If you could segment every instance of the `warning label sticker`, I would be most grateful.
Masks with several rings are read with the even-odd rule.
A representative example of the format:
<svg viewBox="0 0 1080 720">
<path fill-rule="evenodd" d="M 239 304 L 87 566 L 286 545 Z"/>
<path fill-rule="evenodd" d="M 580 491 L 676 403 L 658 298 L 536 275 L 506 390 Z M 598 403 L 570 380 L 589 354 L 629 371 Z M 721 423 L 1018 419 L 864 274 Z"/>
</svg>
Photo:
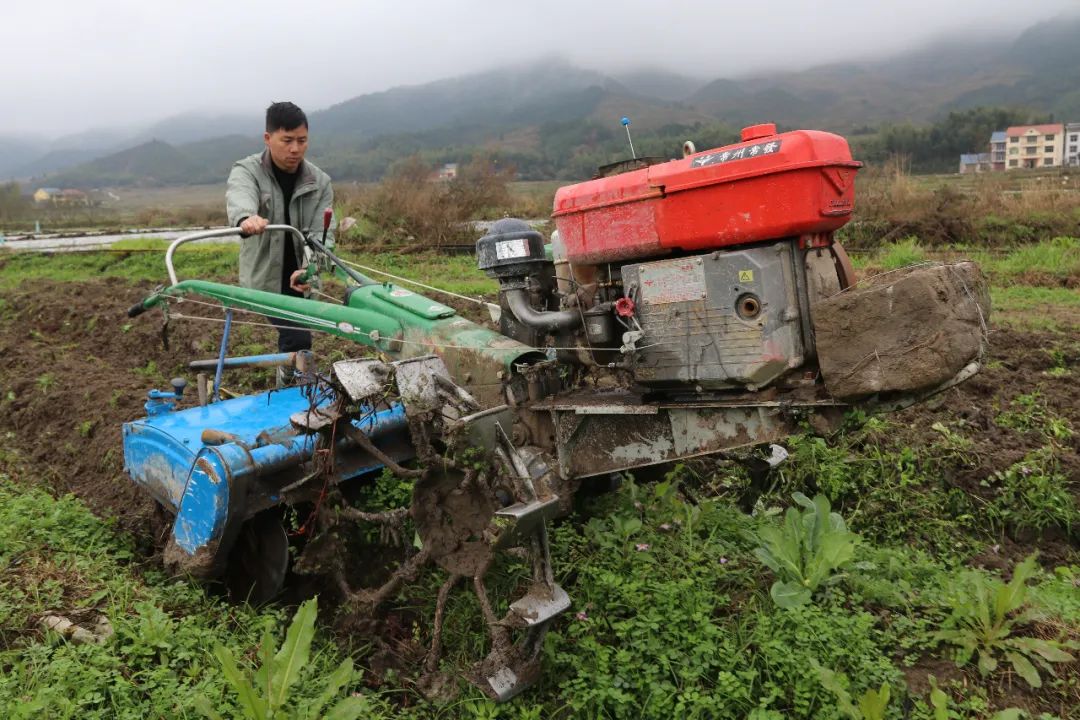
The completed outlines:
<svg viewBox="0 0 1080 720">
<path fill-rule="evenodd" d="M 519 258 L 528 257 L 529 253 L 528 241 L 523 238 L 516 239 L 498 242 L 496 244 L 496 252 L 498 260 L 514 259 Z"/>
<path fill-rule="evenodd" d="M 754 273 L 752 269 L 750 270 L 740 270 L 738 274 L 738 278 L 739 282 L 749 283 L 754 281 Z"/>
<path fill-rule="evenodd" d="M 652 263 L 639 267 L 639 279 L 642 300 L 649 304 L 661 304 L 702 300 L 706 295 L 706 288 L 703 267 L 700 260 L 692 258 Z"/>
</svg>

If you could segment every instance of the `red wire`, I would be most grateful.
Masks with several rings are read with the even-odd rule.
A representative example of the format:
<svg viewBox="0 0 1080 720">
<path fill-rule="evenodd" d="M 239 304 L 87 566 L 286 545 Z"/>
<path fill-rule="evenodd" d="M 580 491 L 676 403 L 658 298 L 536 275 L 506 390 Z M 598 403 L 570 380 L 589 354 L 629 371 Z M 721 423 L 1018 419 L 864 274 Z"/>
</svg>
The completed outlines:
<svg viewBox="0 0 1080 720">
<path fill-rule="evenodd" d="M 324 483 L 314 507 L 309 516 L 301 526 L 293 535 L 295 537 L 313 534 L 314 528 L 309 529 L 309 526 L 317 516 L 323 502 L 326 496 L 328 488 L 330 473 L 325 467 L 323 471 L 324 477 Z M 331 456 L 330 461 L 331 467 L 333 462 L 333 452 L 336 445 L 336 434 L 337 422 L 335 422 L 332 427 L 330 448 L 316 451 L 316 453 L 328 454 Z"/>
</svg>

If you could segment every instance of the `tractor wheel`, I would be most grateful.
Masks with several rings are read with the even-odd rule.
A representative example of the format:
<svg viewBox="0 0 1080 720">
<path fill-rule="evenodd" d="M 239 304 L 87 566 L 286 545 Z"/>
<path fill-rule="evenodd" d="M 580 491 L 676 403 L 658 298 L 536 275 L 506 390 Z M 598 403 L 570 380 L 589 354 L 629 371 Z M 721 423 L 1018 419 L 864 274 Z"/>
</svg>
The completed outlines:
<svg viewBox="0 0 1080 720">
<path fill-rule="evenodd" d="M 283 588 L 289 564 L 289 549 L 287 537 L 280 512 L 276 510 L 266 510 L 245 521 L 230 552 L 224 579 L 230 598 L 236 601 L 244 601 L 252 605 L 262 605 L 272 600 Z"/>
</svg>

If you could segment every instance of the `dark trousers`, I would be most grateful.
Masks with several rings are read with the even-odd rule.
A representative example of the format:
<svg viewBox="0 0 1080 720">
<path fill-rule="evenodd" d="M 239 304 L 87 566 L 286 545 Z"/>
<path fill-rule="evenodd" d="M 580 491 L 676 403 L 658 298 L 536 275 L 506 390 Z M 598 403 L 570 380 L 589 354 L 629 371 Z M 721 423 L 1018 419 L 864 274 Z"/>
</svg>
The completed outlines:
<svg viewBox="0 0 1080 720">
<path fill-rule="evenodd" d="M 283 353 L 312 349 L 312 336 L 310 331 L 302 326 L 292 321 L 278 318 L 267 318 L 278 331 L 278 351 Z"/>
</svg>

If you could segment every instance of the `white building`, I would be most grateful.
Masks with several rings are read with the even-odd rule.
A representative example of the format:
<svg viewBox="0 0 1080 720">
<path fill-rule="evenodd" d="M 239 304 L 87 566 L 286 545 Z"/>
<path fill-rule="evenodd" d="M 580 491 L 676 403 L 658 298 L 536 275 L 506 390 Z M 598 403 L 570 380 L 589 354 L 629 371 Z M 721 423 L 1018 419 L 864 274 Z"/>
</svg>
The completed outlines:
<svg viewBox="0 0 1080 720">
<path fill-rule="evenodd" d="M 1080 166 L 1080 123 L 1066 123 L 1065 128 L 1064 159 L 1063 164 L 1069 166 Z"/>
</svg>

